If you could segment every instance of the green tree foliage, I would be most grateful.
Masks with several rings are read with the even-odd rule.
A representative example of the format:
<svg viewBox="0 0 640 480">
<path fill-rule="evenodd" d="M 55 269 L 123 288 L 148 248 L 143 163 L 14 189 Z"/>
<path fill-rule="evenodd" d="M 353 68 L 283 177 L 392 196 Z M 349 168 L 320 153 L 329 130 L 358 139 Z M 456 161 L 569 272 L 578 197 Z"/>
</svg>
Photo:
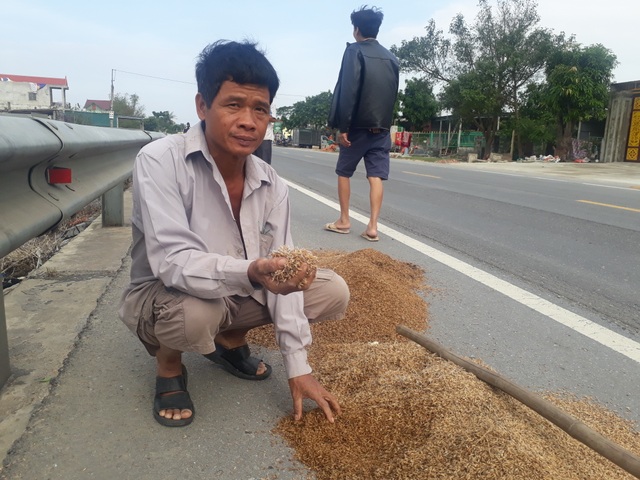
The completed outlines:
<svg viewBox="0 0 640 480">
<path fill-rule="evenodd" d="M 151 116 L 146 118 L 144 122 L 144 129 L 150 131 L 155 131 L 170 134 L 182 132 L 186 127 L 184 124 L 176 124 L 174 120 L 174 114 L 168 111 L 163 111 L 159 112 L 153 111 Z"/>
<path fill-rule="evenodd" d="M 402 42 L 400 47 L 392 46 L 390 50 L 398 56 L 402 71 L 421 73 L 427 79 L 443 85 L 442 102 L 462 119 L 480 116 L 475 122 L 483 132 L 489 148 L 493 144 L 499 117 L 509 110 L 518 118 L 522 100 L 522 91 L 544 67 L 546 57 L 553 44 L 559 40 L 548 31 L 537 27 L 539 20 L 535 0 L 498 0 L 494 9 L 487 0 L 479 0 L 480 11 L 473 24 L 467 24 L 462 14 L 456 15 L 451 22 L 448 37 L 437 27 L 432 19 L 426 27 L 426 35 Z"/>
<path fill-rule="evenodd" d="M 304 101 L 297 102 L 292 106 L 278 108 L 276 113 L 283 123 L 283 127 L 287 129 L 302 128 L 324 129 L 327 125 L 327 121 L 330 109 L 332 95 L 330 91 L 326 91 L 314 96 L 306 97 Z"/>
<path fill-rule="evenodd" d="M 617 64 L 616 56 L 608 49 L 599 44 L 585 47 L 572 43 L 566 47 L 554 51 L 550 57 L 546 70 L 546 85 L 542 93 L 545 106 L 554 118 L 556 133 L 556 154 L 563 160 L 570 159 L 571 141 L 575 126 L 580 120 L 601 119 L 606 118 L 606 109 L 609 97 L 609 88 L 613 70 Z"/>
<path fill-rule="evenodd" d="M 113 112 L 119 117 L 125 116 L 143 118 L 144 116 L 144 107 L 140 104 L 138 95 L 134 94 L 129 95 L 128 93 L 122 94 L 118 93 L 114 95 L 113 102 Z M 140 123 L 139 121 L 124 119 L 118 119 L 118 126 L 122 128 L 140 128 Z"/>
<path fill-rule="evenodd" d="M 555 138 L 555 119 L 553 114 L 548 107 L 546 99 L 546 84 L 542 83 L 536 84 L 529 84 L 524 95 L 525 100 L 521 110 L 520 127 L 520 138 L 523 144 L 527 145 L 528 152 L 524 154 L 533 153 L 536 149 L 541 153 L 546 153 L 547 145 L 553 145 Z M 515 128 L 512 122 L 506 121 L 507 128 Z"/>
<path fill-rule="evenodd" d="M 478 62 L 476 69 L 461 74 L 444 88 L 440 96 L 440 100 L 443 107 L 450 110 L 453 116 L 459 118 L 465 125 L 474 124 L 477 130 L 483 133 L 487 145 L 492 145 L 498 128 L 498 122 L 506 102 L 503 87 L 500 83 L 495 82 L 492 74 L 493 64 Z"/>
<path fill-rule="evenodd" d="M 422 131 L 425 127 L 429 125 L 430 121 L 439 111 L 440 107 L 438 102 L 435 97 L 431 83 L 423 78 L 414 78 L 407 81 L 404 90 L 399 93 L 398 97 L 400 104 L 399 108 L 402 112 L 404 120 L 409 123 L 409 130 L 416 131 Z"/>
<path fill-rule="evenodd" d="M 118 93 L 114 95 L 113 104 L 113 111 L 118 115 L 138 117 L 144 117 L 144 107 L 139 102 L 139 98 L 137 94 L 122 94 Z"/>
</svg>

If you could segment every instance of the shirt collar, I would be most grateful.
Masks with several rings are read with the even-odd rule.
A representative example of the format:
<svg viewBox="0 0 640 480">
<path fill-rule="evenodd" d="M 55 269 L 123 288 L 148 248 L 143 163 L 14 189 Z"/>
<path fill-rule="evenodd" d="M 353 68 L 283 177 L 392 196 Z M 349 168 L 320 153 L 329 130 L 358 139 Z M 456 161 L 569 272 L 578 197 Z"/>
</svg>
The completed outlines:
<svg viewBox="0 0 640 480">
<path fill-rule="evenodd" d="M 187 158 L 196 152 L 200 152 L 206 161 L 210 163 L 215 169 L 215 163 L 209 151 L 203 128 L 203 121 L 190 128 L 186 134 L 185 143 L 185 157 Z M 245 178 L 252 190 L 258 188 L 263 183 L 270 184 L 271 182 L 264 168 L 260 168 L 259 164 L 260 160 L 258 160 L 252 155 L 248 155 L 245 166 Z"/>
</svg>

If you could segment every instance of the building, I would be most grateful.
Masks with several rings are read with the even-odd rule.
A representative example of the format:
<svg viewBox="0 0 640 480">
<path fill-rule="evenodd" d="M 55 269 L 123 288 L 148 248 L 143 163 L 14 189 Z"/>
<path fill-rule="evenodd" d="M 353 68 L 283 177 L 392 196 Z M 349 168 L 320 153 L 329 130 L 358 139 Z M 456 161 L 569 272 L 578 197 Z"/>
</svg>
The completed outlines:
<svg viewBox="0 0 640 480">
<path fill-rule="evenodd" d="M 87 111 L 102 113 L 111 111 L 111 100 L 91 100 L 87 99 L 84 106 L 84 110 Z"/>
<path fill-rule="evenodd" d="M 21 113 L 39 113 L 55 119 L 62 118 L 65 110 L 69 108 L 66 99 L 66 92 L 69 88 L 67 78 L 61 78 L 26 76 L 0 73 L 0 112 Z"/>
<path fill-rule="evenodd" d="M 640 162 L 640 80 L 630 82 L 618 83 L 611 85 L 611 97 L 609 105 L 602 150 L 602 162 L 618 162 L 622 161 L 635 162 Z"/>
</svg>

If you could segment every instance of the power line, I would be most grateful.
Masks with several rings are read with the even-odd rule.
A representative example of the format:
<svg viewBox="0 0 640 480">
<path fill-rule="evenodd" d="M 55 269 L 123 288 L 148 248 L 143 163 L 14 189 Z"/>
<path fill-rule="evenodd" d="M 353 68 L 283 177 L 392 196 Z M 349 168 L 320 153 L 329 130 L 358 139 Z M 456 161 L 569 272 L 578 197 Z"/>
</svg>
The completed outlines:
<svg viewBox="0 0 640 480">
<path fill-rule="evenodd" d="M 185 81 L 177 80 L 161 77 L 154 76 L 143 74 L 119 70 L 114 69 L 114 71 L 143 77 L 156 79 L 165 81 L 169 81 L 177 83 L 181 83 L 185 84 L 194 85 L 197 83 L 193 82 L 189 82 Z"/>
<path fill-rule="evenodd" d="M 196 82 L 190 82 L 179 80 L 172 79 L 144 74 L 139 73 L 113 69 L 113 72 L 118 72 L 137 76 L 156 79 L 159 80 L 185 84 L 192 85 L 196 85 Z M 276 94 L 279 96 L 306 98 L 307 96 L 303 95 L 289 94 L 281 93 Z M 112 82 L 116 79 L 114 75 Z"/>
</svg>

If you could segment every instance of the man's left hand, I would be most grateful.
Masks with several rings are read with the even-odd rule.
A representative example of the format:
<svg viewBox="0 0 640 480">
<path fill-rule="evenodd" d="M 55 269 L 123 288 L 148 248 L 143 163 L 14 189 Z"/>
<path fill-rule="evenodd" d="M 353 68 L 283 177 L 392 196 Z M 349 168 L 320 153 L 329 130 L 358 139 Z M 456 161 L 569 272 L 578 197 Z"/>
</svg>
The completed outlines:
<svg viewBox="0 0 640 480">
<path fill-rule="evenodd" d="M 293 401 L 294 411 L 294 418 L 297 422 L 302 419 L 303 409 L 303 399 L 308 398 L 316 402 L 318 406 L 322 409 L 328 421 L 334 424 L 335 416 L 341 414 L 341 410 L 337 397 L 326 390 L 311 373 L 288 379 Z"/>
</svg>

